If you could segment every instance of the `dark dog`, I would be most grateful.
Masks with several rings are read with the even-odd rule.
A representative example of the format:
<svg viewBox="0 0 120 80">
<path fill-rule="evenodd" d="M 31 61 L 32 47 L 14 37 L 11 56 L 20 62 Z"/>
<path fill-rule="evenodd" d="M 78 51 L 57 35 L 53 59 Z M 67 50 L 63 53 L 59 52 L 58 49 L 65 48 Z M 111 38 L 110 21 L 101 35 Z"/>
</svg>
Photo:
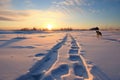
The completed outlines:
<svg viewBox="0 0 120 80">
<path fill-rule="evenodd" d="M 101 37 L 102 37 L 102 33 L 98 30 L 96 32 L 98 38 Z"/>
</svg>

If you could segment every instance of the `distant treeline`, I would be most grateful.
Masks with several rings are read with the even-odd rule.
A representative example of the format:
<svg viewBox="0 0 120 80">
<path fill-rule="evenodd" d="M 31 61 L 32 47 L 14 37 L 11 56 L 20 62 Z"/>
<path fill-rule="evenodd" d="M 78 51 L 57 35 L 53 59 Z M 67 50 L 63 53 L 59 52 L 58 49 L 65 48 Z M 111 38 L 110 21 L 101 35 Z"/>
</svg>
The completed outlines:
<svg viewBox="0 0 120 80">
<path fill-rule="evenodd" d="M 23 28 L 19 30 L 21 31 L 50 31 L 46 28 L 42 29 L 40 29 L 33 27 L 32 29 L 27 28 Z M 52 29 L 52 31 L 67 31 L 80 30 L 88 30 L 86 29 L 79 29 L 67 28 L 61 28 L 59 29 Z"/>
<path fill-rule="evenodd" d="M 40 29 L 42 28 L 37 28 L 33 27 L 32 29 L 28 28 L 23 28 L 19 30 L 22 31 L 48 31 L 48 29 L 46 28 Z"/>
<path fill-rule="evenodd" d="M 75 29 L 71 28 L 67 27 L 69 28 L 65 28 L 55 29 L 50 30 L 53 31 L 82 31 L 95 30 L 99 30 L 99 28 L 98 27 L 94 27 L 89 29 Z M 20 31 L 49 31 L 49 29 L 45 28 L 41 29 L 43 28 L 38 28 L 32 27 L 34 28 L 29 29 L 31 28 L 24 28 L 18 30 Z M 103 30 L 120 30 L 120 29 L 100 29 Z"/>
</svg>

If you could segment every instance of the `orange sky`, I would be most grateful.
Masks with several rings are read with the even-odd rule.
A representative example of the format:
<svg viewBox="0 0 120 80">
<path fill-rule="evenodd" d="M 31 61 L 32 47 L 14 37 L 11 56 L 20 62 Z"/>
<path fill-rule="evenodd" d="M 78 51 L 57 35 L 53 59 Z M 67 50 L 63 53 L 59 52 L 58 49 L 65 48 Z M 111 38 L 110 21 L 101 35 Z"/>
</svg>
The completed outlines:
<svg viewBox="0 0 120 80">
<path fill-rule="evenodd" d="M 39 0 L 22 0 L 24 1 L 16 0 L 0 0 L 0 29 L 13 29 L 30 28 L 34 28 L 32 27 L 41 28 L 46 28 L 48 24 L 49 24 L 53 25 L 53 29 L 69 27 L 73 28 L 82 29 L 89 29 L 89 28 L 98 26 L 101 28 L 120 28 L 120 22 L 119 24 L 120 18 L 120 13 L 119 9 L 120 5 L 119 6 L 120 1 L 118 0 L 103 0 L 99 1 L 91 0 L 93 1 L 87 0 L 49 0 L 47 1 L 43 0 L 37 1 Z M 112 6 L 113 5 L 115 6 Z"/>
</svg>

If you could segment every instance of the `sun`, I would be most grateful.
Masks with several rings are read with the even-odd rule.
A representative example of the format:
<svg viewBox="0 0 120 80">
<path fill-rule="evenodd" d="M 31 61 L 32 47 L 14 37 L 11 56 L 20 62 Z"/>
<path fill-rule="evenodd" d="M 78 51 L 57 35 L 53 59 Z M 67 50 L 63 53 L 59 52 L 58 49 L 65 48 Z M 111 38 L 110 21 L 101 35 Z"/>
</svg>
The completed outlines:
<svg viewBox="0 0 120 80">
<path fill-rule="evenodd" d="M 48 24 L 47 27 L 48 30 L 52 30 L 53 26 L 54 25 Z"/>
</svg>

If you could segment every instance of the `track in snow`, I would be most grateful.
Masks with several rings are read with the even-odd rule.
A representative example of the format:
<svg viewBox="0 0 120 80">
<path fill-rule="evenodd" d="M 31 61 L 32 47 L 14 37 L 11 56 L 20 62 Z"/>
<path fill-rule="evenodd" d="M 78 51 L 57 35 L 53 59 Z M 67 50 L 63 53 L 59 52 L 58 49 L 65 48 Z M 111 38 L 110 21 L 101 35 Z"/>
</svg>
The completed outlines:
<svg viewBox="0 0 120 80">
<path fill-rule="evenodd" d="M 102 72 L 97 68 L 94 67 L 96 66 L 91 67 L 87 67 L 89 66 L 80 52 L 81 52 L 81 47 L 75 39 L 71 34 L 66 34 L 64 38 L 63 38 L 61 42 L 57 43 L 47 54 L 43 59 L 35 63 L 35 65 L 31 66 L 33 67 L 29 69 L 29 72 L 24 75 L 20 76 L 17 80 L 111 80 L 108 77 L 103 74 L 103 72 Z"/>
</svg>

